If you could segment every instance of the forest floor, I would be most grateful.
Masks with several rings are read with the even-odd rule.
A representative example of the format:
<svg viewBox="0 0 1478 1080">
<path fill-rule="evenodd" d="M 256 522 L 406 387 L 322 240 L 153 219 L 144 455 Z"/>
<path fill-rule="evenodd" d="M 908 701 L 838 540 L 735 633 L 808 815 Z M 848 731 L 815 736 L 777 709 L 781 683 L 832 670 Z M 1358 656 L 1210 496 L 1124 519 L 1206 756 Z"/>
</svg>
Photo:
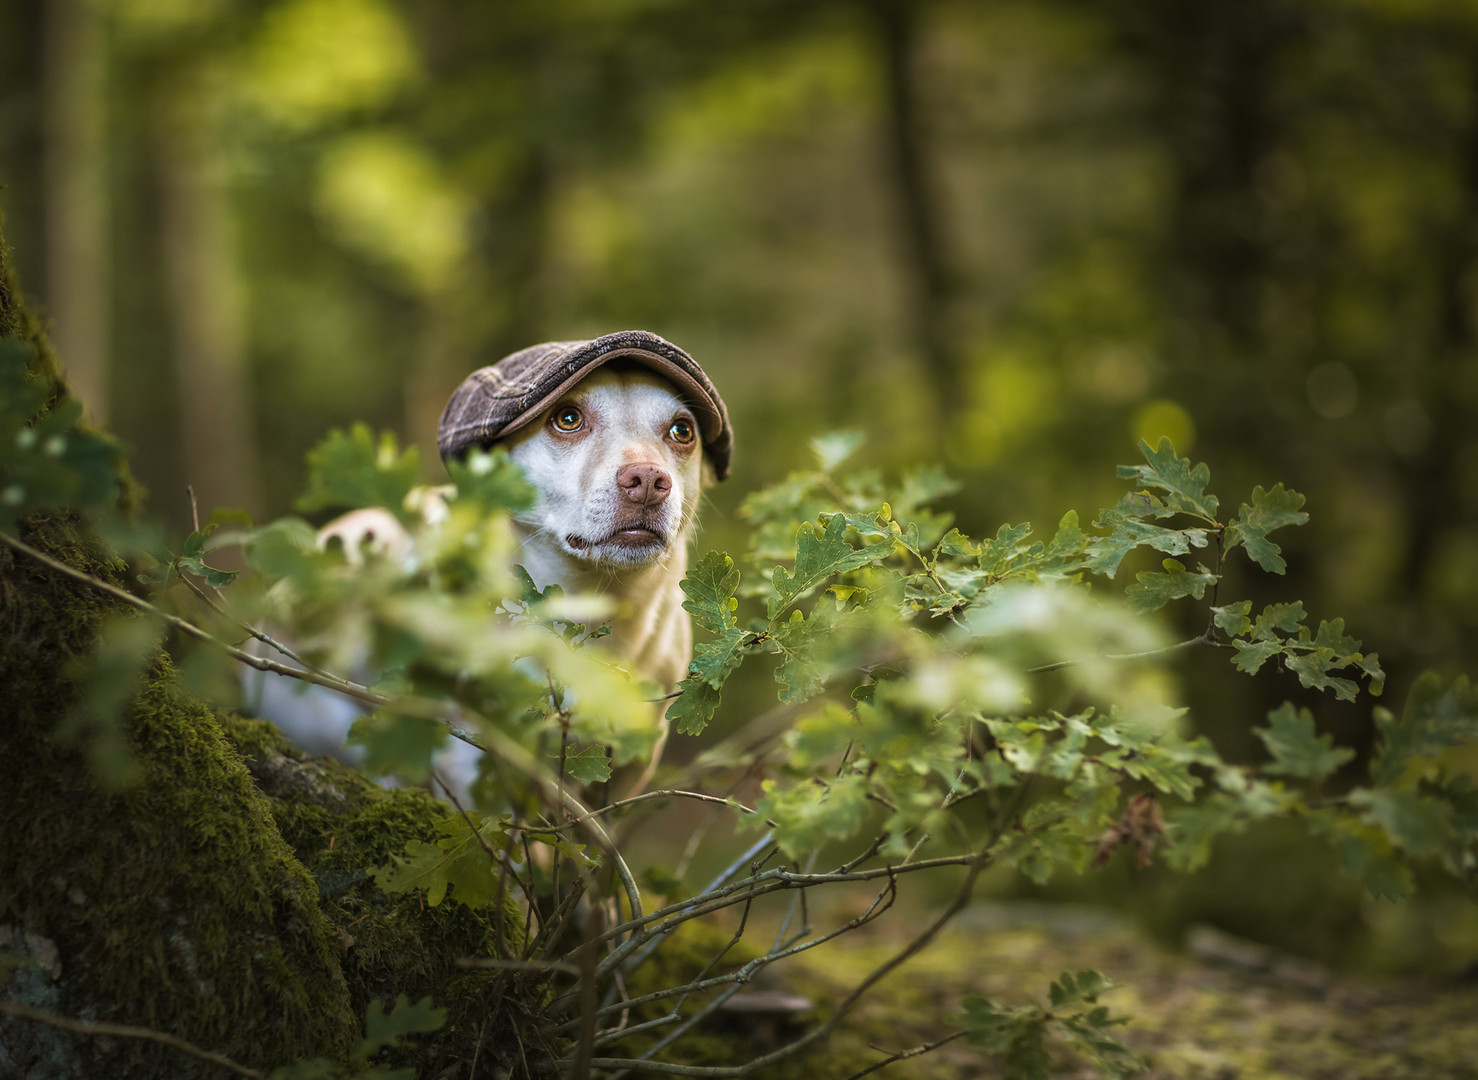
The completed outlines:
<svg viewBox="0 0 1478 1080">
<path fill-rule="evenodd" d="M 963 995 L 980 994 L 1011 1006 L 1046 999 L 1048 985 L 1060 972 L 1097 968 L 1120 985 L 1101 999 L 1116 1014 L 1131 1017 L 1120 1037 L 1146 1064 L 1152 1080 L 1377 1080 L 1478 1078 L 1478 986 L 1471 980 L 1377 980 L 1332 973 L 1308 962 L 1206 928 L 1191 932 L 1185 952 L 1169 952 L 1118 917 L 1095 909 L 1014 904 L 983 904 L 967 910 L 927 949 L 869 993 L 814 1064 L 815 1079 L 856 1075 L 857 1063 L 937 1040 L 953 1029 Z M 818 949 L 790 987 L 819 1001 L 838 999 L 921 928 L 881 921 L 838 946 Z M 999 1076 L 1002 1062 L 960 1039 L 919 1057 L 900 1061 L 868 1075 L 926 1080 Z M 1053 1048 L 1053 1077 L 1086 1077 L 1101 1075 L 1060 1047 Z"/>
</svg>

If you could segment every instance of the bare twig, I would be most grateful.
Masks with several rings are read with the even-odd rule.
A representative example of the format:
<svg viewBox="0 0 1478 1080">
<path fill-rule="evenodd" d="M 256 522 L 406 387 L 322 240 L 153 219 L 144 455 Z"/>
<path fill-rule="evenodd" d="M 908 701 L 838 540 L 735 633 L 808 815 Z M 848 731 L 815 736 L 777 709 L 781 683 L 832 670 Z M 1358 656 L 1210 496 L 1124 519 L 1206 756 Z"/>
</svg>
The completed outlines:
<svg viewBox="0 0 1478 1080">
<path fill-rule="evenodd" d="M 683 798 L 725 806 L 731 806 L 742 813 L 754 815 L 757 811 L 733 799 L 680 789 L 658 789 L 622 799 L 593 809 L 582 815 L 560 824 L 541 825 L 521 823 L 514 826 L 535 835 L 563 831 L 580 826 L 587 820 L 604 815 L 617 809 L 662 798 Z"/>
<path fill-rule="evenodd" d="M 966 1031 L 960 1030 L 934 1041 L 892 1054 L 885 1059 L 849 1076 L 845 1080 L 858 1080 L 895 1062 L 923 1055 L 966 1035 Z"/>
<path fill-rule="evenodd" d="M 1167 646 L 1135 653 L 1111 654 L 1099 654 L 1091 659 L 1098 660 L 1124 661 L 1150 658 L 1197 645 L 1210 645 L 1215 646 L 1220 645 L 1209 632 L 1204 632 L 1196 637 Z M 1040 674 L 1075 666 L 1085 661 L 1071 660 L 1064 660 L 1032 668 L 1026 670 L 1026 674 Z"/>
<path fill-rule="evenodd" d="M 143 1027 L 109 1022 L 84 1020 L 60 1016 L 16 1001 L 0 1000 L 0 1012 L 89 1036 L 132 1038 L 156 1042 L 243 1076 L 263 1080 L 265 1074 L 212 1051 L 205 1050 L 173 1035 Z"/>
<path fill-rule="evenodd" d="M 95 588 L 135 608 L 158 618 L 186 635 L 216 647 L 240 662 L 256 669 L 310 682 L 377 706 L 389 705 L 390 699 L 354 682 L 307 669 L 294 668 L 266 658 L 255 656 L 218 639 L 193 623 L 164 611 L 153 604 L 119 587 L 60 561 L 8 534 L 0 533 L 0 541 L 72 579 Z"/>
<path fill-rule="evenodd" d="M 454 966 L 460 969 L 469 970 L 491 969 L 538 972 L 553 971 L 578 975 L 580 969 L 575 965 L 553 960 L 512 960 L 478 957 L 459 957 L 454 960 Z"/>
<path fill-rule="evenodd" d="M 938 917 L 893 956 L 870 972 L 833 1010 L 824 1022 L 787 1045 L 737 1066 L 696 1067 L 629 1058 L 595 1058 L 591 1066 L 614 1069 L 640 1068 L 644 1071 L 696 1077 L 733 1078 L 751 1075 L 798 1053 L 831 1033 L 867 991 L 891 972 L 927 947 L 968 902 L 980 873 L 991 863 L 990 845 L 985 845 L 973 854 L 963 858 L 969 872 L 952 901 Z M 806 875 L 818 877 L 831 877 L 831 875 Z"/>
</svg>

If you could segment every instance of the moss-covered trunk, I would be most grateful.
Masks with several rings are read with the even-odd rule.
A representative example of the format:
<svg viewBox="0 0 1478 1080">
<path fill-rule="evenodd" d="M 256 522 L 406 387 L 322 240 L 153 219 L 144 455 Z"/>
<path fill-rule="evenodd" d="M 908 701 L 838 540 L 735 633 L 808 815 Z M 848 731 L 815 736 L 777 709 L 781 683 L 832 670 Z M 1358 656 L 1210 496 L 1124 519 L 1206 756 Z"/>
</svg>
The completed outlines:
<svg viewBox="0 0 1478 1080">
<path fill-rule="evenodd" d="M 28 966 L 0 966 L 0 998 L 65 1017 L 146 1026 L 262 1070 L 307 1057 L 347 1058 L 369 1000 L 432 994 L 452 1009 L 452 1024 L 422 1049 L 421 1064 L 466 1052 L 468 1039 L 482 1039 L 484 1060 L 498 1060 L 500 1039 L 477 1023 L 480 998 L 494 989 L 483 975 L 455 975 L 455 956 L 494 953 L 498 926 L 455 905 L 423 911 L 414 898 L 389 899 L 375 891 L 367 873 L 412 837 L 428 839 L 444 809 L 423 792 L 383 792 L 351 773 L 298 755 L 260 725 L 221 714 L 176 692 L 170 660 L 162 651 L 151 660 L 120 722 L 135 780 L 121 788 L 98 774 L 80 748 L 55 733 L 79 697 L 77 675 L 90 661 L 104 620 L 131 616 L 125 605 L 0 544 L 0 920 L 0 953 L 29 957 Z M 99 1037 L 0 1011 L 0 1077 L 220 1075 L 220 1070 L 158 1041 Z M 25 543 L 107 581 L 122 585 L 125 567 L 70 514 L 29 518 L 22 530 Z M 61 384 L 52 352 L 20 300 L 0 242 L 0 332 L 29 339 L 42 373 Z"/>
</svg>

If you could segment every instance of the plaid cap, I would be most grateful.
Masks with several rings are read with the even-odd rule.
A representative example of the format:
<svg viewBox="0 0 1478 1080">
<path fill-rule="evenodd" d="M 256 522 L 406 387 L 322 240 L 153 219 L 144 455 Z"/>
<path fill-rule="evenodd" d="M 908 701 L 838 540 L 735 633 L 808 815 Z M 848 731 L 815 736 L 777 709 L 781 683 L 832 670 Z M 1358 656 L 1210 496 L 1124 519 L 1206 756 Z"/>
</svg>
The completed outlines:
<svg viewBox="0 0 1478 1080">
<path fill-rule="evenodd" d="M 452 394 L 439 423 L 438 445 L 443 461 L 460 458 L 473 448 L 484 447 L 535 422 L 568 391 L 603 364 L 616 359 L 629 359 L 656 372 L 671 381 L 695 414 L 706 451 L 720 481 L 728 476 L 732 449 L 732 432 L 723 400 L 700 366 L 684 351 L 654 333 L 628 329 L 589 340 L 544 343 L 521 350 L 470 374 Z"/>
</svg>

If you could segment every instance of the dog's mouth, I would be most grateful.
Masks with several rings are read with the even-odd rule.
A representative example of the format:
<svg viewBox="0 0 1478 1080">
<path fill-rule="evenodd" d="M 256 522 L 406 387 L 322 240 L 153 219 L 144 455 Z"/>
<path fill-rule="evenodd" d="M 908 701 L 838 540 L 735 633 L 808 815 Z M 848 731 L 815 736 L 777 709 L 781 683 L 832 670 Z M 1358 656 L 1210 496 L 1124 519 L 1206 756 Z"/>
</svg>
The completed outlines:
<svg viewBox="0 0 1478 1080">
<path fill-rule="evenodd" d="M 663 531 L 655 527 L 643 524 L 634 524 L 617 528 L 606 536 L 598 540 L 592 540 L 572 534 L 565 536 L 565 542 L 572 550 L 585 551 L 606 547 L 645 548 L 665 546 L 667 537 Z"/>
</svg>

